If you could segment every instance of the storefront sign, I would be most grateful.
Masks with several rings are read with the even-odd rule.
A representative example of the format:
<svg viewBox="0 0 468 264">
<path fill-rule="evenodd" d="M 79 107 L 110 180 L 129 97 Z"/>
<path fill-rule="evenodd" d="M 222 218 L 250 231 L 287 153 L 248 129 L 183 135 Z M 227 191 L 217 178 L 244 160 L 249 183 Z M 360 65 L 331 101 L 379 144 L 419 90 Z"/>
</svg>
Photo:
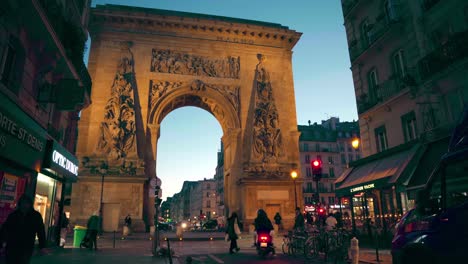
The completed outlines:
<svg viewBox="0 0 468 264">
<path fill-rule="evenodd" d="M 333 204 L 328 206 L 332 209 L 339 209 L 340 207 L 340 205 L 336 204 Z M 345 205 L 341 205 L 341 207 L 341 208 L 345 208 Z"/>
<path fill-rule="evenodd" d="M 46 131 L 22 110 L 5 96 L 0 95 L 0 156 L 17 164 L 33 170 L 37 170 L 42 160 L 46 144 Z"/>
<path fill-rule="evenodd" d="M 351 193 L 362 191 L 369 189 L 371 189 L 375 188 L 375 184 L 373 183 L 365 185 L 364 185 L 352 188 L 350 190 Z"/>
<path fill-rule="evenodd" d="M 47 144 L 47 148 L 46 157 L 42 168 L 47 168 L 52 170 L 64 176 L 70 177 L 74 180 L 78 175 L 78 159 L 57 142 L 54 140 L 50 140 Z"/>
<path fill-rule="evenodd" d="M 73 163 L 73 162 L 68 159 L 59 152 L 56 150 L 54 150 L 52 154 L 52 161 L 73 174 L 76 176 L 78 176 L 78 165 Z"/>
</svg>

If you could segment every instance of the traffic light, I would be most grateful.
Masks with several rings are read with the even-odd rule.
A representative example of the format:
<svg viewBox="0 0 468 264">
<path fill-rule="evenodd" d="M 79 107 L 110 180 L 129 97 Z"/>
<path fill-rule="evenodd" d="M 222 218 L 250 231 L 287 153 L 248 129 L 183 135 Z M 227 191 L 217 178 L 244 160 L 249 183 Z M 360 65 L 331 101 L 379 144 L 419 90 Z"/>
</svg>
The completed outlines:
<svg viewBox="0 0 468 264">
<path fill-rule="evenodd" d="M 319 181 L 321 179 L 322 175 L 322 161 L 318 159 L 316 159 L 311 161 L 312 172 L 315 181 Z"/>
</svg>

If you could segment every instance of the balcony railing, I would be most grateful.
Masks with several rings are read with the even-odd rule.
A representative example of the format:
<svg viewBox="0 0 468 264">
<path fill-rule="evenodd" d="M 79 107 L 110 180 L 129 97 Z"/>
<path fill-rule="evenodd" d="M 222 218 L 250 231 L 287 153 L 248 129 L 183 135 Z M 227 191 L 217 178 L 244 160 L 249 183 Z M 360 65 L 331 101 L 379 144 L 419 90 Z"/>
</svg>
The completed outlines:
<svg viewBox="0 0 468 264">
<path fill-rule="evenodd" d="M 361 0 L 343 0 L 342 2 L 343 16 L 346 17 L 350 12 Z"/>
<path fill-rule="evenodd" d="M 375 92 L 375 97 L 371 98 L 366 94 L 364 94 L 357 100 L 358 112 L 360 114 L 368 110 L 378 104 L 385 101 L 401 92 L 401 91 L 407 87 L 411 87 L 416 86 L 417 82 L 417 78 L 413 73 L 413 71 L 409 71 L 409 72 L 406 76 L 402 78 L 396 77 L 392 77 L 380 84 L 374 88 Z"/>
<path fill-rule="evenodd" d="M 441 1 L 439 0 L 424 0 L 422 4 L 422 6 L 423 10 L 427 11 L 433 7 L 433 6 L 439 2 Z"/>
<path fill-rule="evenodd" d="M 429 78 L 439 72 L 445 69 L 452 64 L 464 58 L 468 57 L 468 30 L 463 32 L 456 33 L 451 36 L 447 42 L 427 55 L 419 61 L 419 67 L 421 78 L 424 80 Z"/>
<path fill-rule="evenodd" d="M 388 15 L 382 14 L 378 15 L 374 24 L 369 25 L 367 33 L 365 39 L 355 40 L 351 41 L 349 45 L 350 58 L 352 62 L 362 54 L 368 50 L 375 43 L 385 35 L 394 25 L 400 21 L 399 14 L 398 9 L 399 11 L 398 5 L 391 5 L 389 11 Z"/>
</svg>

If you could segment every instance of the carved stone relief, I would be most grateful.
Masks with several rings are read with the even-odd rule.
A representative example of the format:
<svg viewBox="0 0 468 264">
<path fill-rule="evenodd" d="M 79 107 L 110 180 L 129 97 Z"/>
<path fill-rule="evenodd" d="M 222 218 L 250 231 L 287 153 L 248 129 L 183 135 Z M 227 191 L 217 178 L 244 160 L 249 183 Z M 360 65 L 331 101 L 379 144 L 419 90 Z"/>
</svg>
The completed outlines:
<svg viewBox="0 0 468 264">
<path fill-rule="evenodd" d="M 269 74 L 264 65 L 265 56 L 261 54 L 258 54 L 259 63 L 256 68 L 255 80 L 254 85 L 255 92 L 254 125 L 253 123 L 252 148 L 253 160 L 260 161 L 266 163 L 275 162 L 279 156 L 282 145 L 282 136 L 278 121 L 278 112 L 274 100 L 273 92 L 270 80 Z"/>
<path fill-rule="evenodd" d="M 179 74 L 203 76 L 223 78 L 228 78 L 239 79 L 240 65 L 240 57 L 235 57 L 229 56 L 226 58 L 222 58 L 214 59 L 206 57 L 187 54 L 182 53 L 169 50 L 162 50 L 152 49 L 152 57 L 150 70 L 153 72 Z"/>
<path fill-rule="evenodd" d="M 208 91 L 206 89 L 211 89 L 216 91 L 223 95 L 233 106 L 238 114 L 240 110 L 240 100 L 239 95 L 240 87 L 234 87 L 226 85 L 213 85 L 205 83 L 200 80 L 196 80 L 190 83 L 176 82 L 161 81 L 155 80 L 151 80 L 150 83 L 149 103 L 150 110 L 155 108 L 160 100 L 164 95 L 169 94 L 173 91 L 179 88 L 184 87 L 189 87 L 191 91 L 195 92 L 195 93 Z M 222 111 L 218 106 L 218 109 L 215 108 L 211 109 L 205 109 L 216 113 Z"/>
<path fill-rule="evenodd" d="M 118 62 L 116 73 L 112 85 L 110 98 L 105 106 L 104 120 L 101 124 L 100 129 L 100 136 L 98 141 L 97 150 L 106 154 L 109 160 L 119 160 L 125 158 L 129 152 L 135 151 L 135 134 L 136 130 L 135 123 L 134 98 L 133 80 L 134 76 L 134 64 L 133 55 L 129 47 L 124 47 L 121 52 L 121 56 Z"/>
</svg>

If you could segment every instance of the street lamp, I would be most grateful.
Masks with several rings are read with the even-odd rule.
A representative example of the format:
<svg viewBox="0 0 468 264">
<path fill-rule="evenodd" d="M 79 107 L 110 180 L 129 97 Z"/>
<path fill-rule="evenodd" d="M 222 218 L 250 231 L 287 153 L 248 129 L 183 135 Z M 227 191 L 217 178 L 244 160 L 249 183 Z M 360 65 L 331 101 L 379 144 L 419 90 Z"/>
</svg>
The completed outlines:
<svg viewBox="0 0 468 264">
<path fill-rule="evenodd" d="M 353 148 L 356 149 L 360 148 L 359 147 L 360 142 L 359 138 L 354 138 L 351 143 Z"/>
<path fill-rule="evenodd" d="M 104 181 L 104 177 L 106 173 L 107 175 L 108 169 L 108 165 L 103 161 L 100 166 L 98 170 L 98 171 L 101 176 L 101 185 L 100 204 L 99 214 L 100 220 L 100 232 L 102 235 L 103 230 L 102 225 L 103 221 L 103 195 Z"/>
<path fill-rule="evenodd" d="M 297 172 L 294 170 L 292 171 L 291 172 L 291 178 L 293 179 L 294 187 L 295 203 L 295 208 L 299 207 L 297 205 L 297 199 L 296 184 L 296 179 L 298 176 Z"/>
</svg>

